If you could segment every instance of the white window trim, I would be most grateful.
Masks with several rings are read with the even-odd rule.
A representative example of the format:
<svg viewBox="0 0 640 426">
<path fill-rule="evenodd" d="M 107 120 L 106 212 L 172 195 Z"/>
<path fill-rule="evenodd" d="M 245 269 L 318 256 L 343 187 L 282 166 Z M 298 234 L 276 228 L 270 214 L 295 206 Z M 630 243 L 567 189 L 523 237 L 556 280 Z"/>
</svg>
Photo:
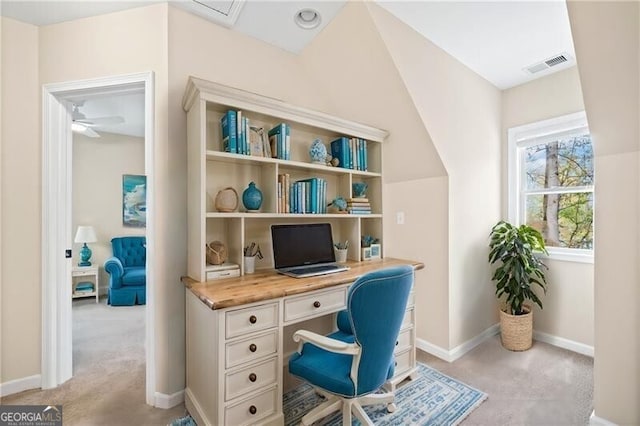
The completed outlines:
<svg viewBox="0 0 640 426">
<path fill-rule="evenodd" d="M 588 128 L 585 111 L 574 113 L 550 119 L 515 127 L 508 130 L 508 216 L 511 223 L 518 225 L 524 223 L 524 210 L 518 195 L 521 184 L 520 178 L 522 165 L 518 158 L 518 148 L 549 142 L 562 133 L 571 134 Z M 546 247 L 549 254 L 548 259 L 584 263 L 593 263 L 594 256 L 592 250 L 577 249 L 558 247 Z"/>
</svg>

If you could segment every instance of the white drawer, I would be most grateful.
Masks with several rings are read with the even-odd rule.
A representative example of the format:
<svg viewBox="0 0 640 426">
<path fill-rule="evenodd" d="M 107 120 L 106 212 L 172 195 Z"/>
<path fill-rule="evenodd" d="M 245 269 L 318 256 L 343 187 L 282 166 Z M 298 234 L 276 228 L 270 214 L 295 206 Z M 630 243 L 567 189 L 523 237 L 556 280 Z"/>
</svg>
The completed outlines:
<svg viewBox="0 0 640 426">
<path fill-rule="evenodd" d="M 401 330 L 403 330 L 413 325 L 414 323 L 413 316 L 414 310 L 410 309 L 405 312 L 401 326 Z"/>
<path fill-rule="evenodd" d="M 231 343 L 227 343 L 225 349 L 225 354 L 226 368 L 230 368 L 236 366 L 262 358 L 277 352 L 278 344 L 278 335 L 277 328 L 269 332 Z"/>
<path fill-rule="evenodd" d="M 225 380 L 225 400 L 227 401 L 249 393 L 260 388 L 276 382 L 277 374 L 277 356 L 264 362 L 257 364 L 248 367 L 232 373 L 227 373 Z"/>
<path fill-rule="evenodd" d="M 225 312 L 225 334 L 227 339 L 253 332 L 262 330 L 276 326 L 278 322 L 278 302 L 268 304 L 233 310 Z"/>
<path fill-rule="evenodd" d="M 233 270 L 211 271 L 206 272 L 206 281 L 208 281 L 226 278 L 235 277 L 239 277 L 240 275 L 240 270 L 238 269 L 233 269 Z"/>
<path fill-rule="evenodd" d="M 287 322 L 315 317 L 327 312 L 333 312 L 345 309 L 347 296 L 347 287 L 334 289 L 327 291 L 323 291 L 298 297 L 286 299 L 284 303 L 284 321 Z"/>
<path fill-rule="evenodd" d="M 412 368 L 413 368 L 414 364 L 412 358 L 412 353 L 411 349 L 406 351 L 395 355 L 395 366 L 394 377 L 405 372 Z"/>
<path fill-rule="evenodd" d="M 225 418 L 224 425 L 242 426 L 255 423 L 259 420 L 271 414 L 275 413 L 277 404 L 278 388 L 274 387 L 251 398 L 234 405 L 230 406 L 225 409 Z"/>
<path fill-rule="evenodd" d="M 402 352 L 407 349 L 410 349 L 412 341 L 412 330 L 413 329 L 409 328 L 400 332 L 397 340 L 396 341 L 396 345 L 394 353 Z"/>
</svg>

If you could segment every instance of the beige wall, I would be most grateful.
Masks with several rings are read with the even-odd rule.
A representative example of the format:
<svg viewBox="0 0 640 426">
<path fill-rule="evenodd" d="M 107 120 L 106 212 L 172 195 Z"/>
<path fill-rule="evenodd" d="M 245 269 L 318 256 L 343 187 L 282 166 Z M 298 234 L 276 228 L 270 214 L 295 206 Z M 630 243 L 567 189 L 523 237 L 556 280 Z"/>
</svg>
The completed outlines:
<svg viewBox="0 0 640 426">
<path fill-rule="evenodd" d="M 170 395 L 184 387 L 184 375 L 181 368 L 184 364 L 184 351 L 179 340 L 184 328 L 184 308 L 181 303 L 183 292 L 179 283 L 180 275 L 186 270 L 185 212 L 179 196 L 184 193 L 184 178 L 181 172 L 184 167 L 181 161 L 180 149 L 167 135 L 168 124 L 167 107 L 168 52 L 167 47 L 167 4 L 157 4 L 151 6 L 41 27 L 40 32 L 40 80 L 41 84 L 150 71 L 155 73 L 155 147 L 153 151 L 154 178 L 148 184 L 155 194 L 155 241 L 152 249 L 155 256 L 154 309 L 155 318 L 156 391 Z"/>
<path fill-rule="evenodd" d="M 594 345 L 594 267 L 592 263 L 581 263 L 549 260 L 545 263 L 550 267 L 547 275 L 548 293 L 542 298 L 544 308 L 542 311 L 535 305 L 534 322 L 534 330 L 589 346 Z M 502 128 L 503 182 L 503 216 L 507 218 L 508 198 L 506 183 L 508 179 L 508 141 L 507 132 L 509 128 L 544 120 L 584 110 L 584 105 L 577 66 L 543 78 L 503 91 Z M 599 185 L 599 171 L 596 171 L 596 186 Z M 601 204 L 599 199 L 596 206 Z"/>
<path fill-rule="evenodd" d="M 497 322 L 494 293 L 487 257 L 488 232 L 500 216 L 500 119 L 501 102 L 499 90 L 377 5 L 370 3 L 369 8 L 382 38 L 424 124 L 448 174 L 448 221 L 441 225 L 448 226 L 448 241 L 432 241 L 444 250 L 448 245 L 448 306 L 449 342 L 444 348 L 450 350 L 473 338 Z M 419 250 L 426 237 L 413 240 L 415 250 Z"/>
<path fill-rule="evenodd" d="M 2 100 L 1 169 L 2 247 L 2 265 L 0 286 L 2 291 L 0 359 L 0 383 L 40 374 L 41 328 L 40 240 L 41 224 L 41 186 L 39 117 L 40 113 L 38 78 L 38 27 L 1 17 L 2 21 Z"/>
<path fill-rule="evenodd" d="M 594 143 L 597 181 L 595 191 L 596 206 L 595 223 L 595 313 L 594 412 L 596 416 L 621 425 L 640 424 L 640 312 L 638 305 L 640 293 L 640 174 L 640 5 L 636 2 L 584 2 L 570 1 L 568 8 L 587 116 Z"/>
<path fill-rule="evenodd" d="M 90 225 L 94 227 L 98 241 L 89 245 L 92 251 L 91 263 L 100 268 L 100 293 L 106 294 L 109 278 L 103 268 L 104 261 L 113 255 L 110 242 L 113 237 L 127 235 L 145 235 L 145 228 L 124 227 L 122 221 L 122 174 L 145 175 L 144 155 L 145 149 L 143 138 L 101 132 L 101 138 L 92 138 L 77 134 L 73 135 L 73 181 L 72 240 L 78 225 Z M 74 265 L 78 264 L 81 242 L 73 245 Z"/>
<path fill-rule="evenodd" d="M 447 205 L 447 185 L 446 172 L 421 119 L 382 39 L 370 12 L 364 3 L 350 3 L 302 53 L 301 60 L 305 69 L 331 98 L 333 102 L 331 113 L 388 130 L 389 136 L 383 146 L 383 171 L 384 175 L 383 206 L 385 213 L 383 243 L 386 256 L 415 259 L 425 263 L 426 269 L 416 274 L 417 336 L 434 344 L 445 347 L 448 342 L 441 336 L 446 335 L 448 308 L 441 300 L 448 295 L 446 238 L 437 239 L 447 232 L 446 215 L 441 215 L 441 208 Z M 397 225 L 395 220 L 396 212 L 405 213 L 405 225 Z M 433 244 L 429 249 L 425 249 L 425 240 Z"/>
</svg>

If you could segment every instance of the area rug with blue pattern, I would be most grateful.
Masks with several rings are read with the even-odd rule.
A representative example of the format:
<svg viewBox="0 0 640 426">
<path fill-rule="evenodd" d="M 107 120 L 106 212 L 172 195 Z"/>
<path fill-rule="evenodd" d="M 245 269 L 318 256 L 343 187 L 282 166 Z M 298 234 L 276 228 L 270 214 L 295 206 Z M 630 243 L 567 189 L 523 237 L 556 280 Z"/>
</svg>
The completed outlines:
<svg viewBox="0 0 640 426">
<path fill-rule="evenodd" d="M 388 413 L 385 404 L 368 406 L 364 409 L 376 426 L 408 425 L 417 426 L 453 426 L 458 424 L 485 400 L 488 395 L 440 372 L 422 364 L 418 364 L 418 378 L 399 385 L 395 392 L 397 409 L 394 413 Z M 317 394 L 309 384 L 303 384 L 285 393 L 283 397 L 283 408 L 286 426 L 298 425 L 302 416 L 324 400 Z M 341 412 L 321 420 L 322 424 L 328 426 L 337 426 L 342 424 Z M 353 425 L 360 425 L 358 420 L 354 419 Z"/>
</svg>

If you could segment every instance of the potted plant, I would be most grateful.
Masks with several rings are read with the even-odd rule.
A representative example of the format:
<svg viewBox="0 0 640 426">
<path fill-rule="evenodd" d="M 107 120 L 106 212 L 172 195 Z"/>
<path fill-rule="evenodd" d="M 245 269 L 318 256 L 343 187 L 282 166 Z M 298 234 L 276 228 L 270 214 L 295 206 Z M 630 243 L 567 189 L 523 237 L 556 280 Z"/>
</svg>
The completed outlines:
<svg viewBox="0 0 640 426">
<path fill-rule="evenodd" d="M 505 221 L 500 221 L 491 229 L 489 249 L 490 247 L 489 259 L 490 265 L 499 262 L 492 279 L 496 284 L 496 294 L 498 298 L 505 296 L 506 308 L 500 311 L 500 322 L 502 343 L 505 348 L 515 351 L 521 351 L 529 349 L 532 343 L 532 308 L 524 302 L 528 300 L 532 301 L 542 308 L 542 302 L 533 289 L 536 285 L 546 293 L 546 280 L 544 271 L 546 267 L 538 255 L 543 253 L 547 254 L 544 241 L 540 232 L 530 226 L 524 225 L 517 227 Z"/>
</svg>

